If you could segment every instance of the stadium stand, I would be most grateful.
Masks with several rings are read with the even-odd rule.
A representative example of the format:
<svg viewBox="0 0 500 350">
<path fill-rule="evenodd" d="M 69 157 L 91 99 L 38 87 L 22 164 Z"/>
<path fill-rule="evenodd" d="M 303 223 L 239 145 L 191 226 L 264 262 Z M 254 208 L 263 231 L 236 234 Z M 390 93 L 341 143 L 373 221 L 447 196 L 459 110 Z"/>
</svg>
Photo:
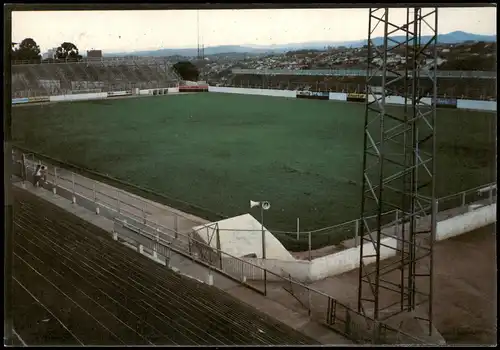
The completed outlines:
<svg viewBox="0 0 500 350">
<path fill-rule="evenodd" d="M 299 75 L 268 75 L 246 74 L 233 74 L 225 85 L 228 86 L 271 89 L 304 90 L 317 91 L 343 92 L 348 93 L 360 93 L 364 92 L 366 78 L 362 76 L 358 77 L 331 77 Z M 496 79 L 452 78 L 438 78 L 438 96 L 446 97 L 487 100 L 496 99 Z"/>
<path fill-rule="evenodd" d="M 14 326 L 19 338 L 28 345 L 283 345 L 319 344 L 314 340 L 265 315 L 218 289 L 180 275 L 113 241 L 109 234 L 67 212 L 20 189 L 14 189 Z"/>
<path fill-rule="evenodd" d="M 85 92 L 90 90 L 103 92 L 112 91 L 130 90 L 136 88 L 142 89 L 155 88 L 164 88 L 177 85 L 180 79 L 177 74 L 166 60 L 148 60 L 126 59 L 104 60 L 85 60 L 80 62 L 64 63 L 18 64 L 12 65 L 13 86 L 12 94 L 14 98 Z"/>
</svg>

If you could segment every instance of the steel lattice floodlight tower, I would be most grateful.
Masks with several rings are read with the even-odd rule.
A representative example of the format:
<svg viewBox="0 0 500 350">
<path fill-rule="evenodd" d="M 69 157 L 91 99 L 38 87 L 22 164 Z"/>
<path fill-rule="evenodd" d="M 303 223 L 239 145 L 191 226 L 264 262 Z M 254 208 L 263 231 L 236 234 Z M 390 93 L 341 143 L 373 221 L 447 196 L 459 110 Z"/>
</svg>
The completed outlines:
<svg viewBox="0 0 500 350">
<path fill-rule="evenodd" d="M 432 329 L 432 251 L 436 228 L 435 176 L 435 144 L 437 44 L 437 9 L 409 8 L 398 22 L 391 21 L 388 8 L 378 8 L 369 11 L 368 64 L 364 137 L 363 180 L 361 219 L 361 232 L 358 310 L 376 321 L 388 320 L 392 316 L 407 311 L 417 318 L 428 322 L 430 333 Z M 391 63 L 391 58 L 396 51 L 406 63 L 404 71 L 396 70 Z M 373 42 L 375 28 L 383 26 L 383 44 Z M 384 228 L 391 221 L 384 213 L 395 210 L 398 225 Z M 388 106 L 396 100 L 404 101 L 404 109 Z M 383 259 L 395 252 L 392 258 Z M 368 219 L 375 214 L 377 219 Z"/>
</svg>

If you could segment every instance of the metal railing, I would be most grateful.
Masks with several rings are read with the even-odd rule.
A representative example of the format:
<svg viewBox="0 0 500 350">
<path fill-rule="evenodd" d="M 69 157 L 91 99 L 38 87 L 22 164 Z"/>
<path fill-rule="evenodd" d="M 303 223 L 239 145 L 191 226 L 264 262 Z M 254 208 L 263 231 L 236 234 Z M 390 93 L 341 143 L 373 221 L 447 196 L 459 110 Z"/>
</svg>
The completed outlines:
<svg viewBox="0 0 500 350">
<path fill-rule="evenodd" d="M 44 164 L 48 166 L 47 177 L 48 182 L 65 189 L 74 195 L 78 194 L 92 200 L 97 205 L 104 206 L 122 215 L 129 216 L 137 220 L 146 220 L 155 214 L 164 216 L 174 227 L 170 228 L 161 225 L 160 221 L 154 222 L 157 227 L 174 232 L 178 231 L 182 220 L 182 226 L 190 229 L 195 226 L 208 225 L 208 221 L 202 220 L 186 215 L 181 212 L 129 193 L 106 184 L 56 166 L 50 166 L 45 162 L 38 160 L 32 152 L 25 157 L 27 168 L 33 173 L 37 164 Z M 310 242 L 321 240 L 325 237 L 328 242 L 331 237 L 342 237 L 346 239 L 354 237 L 354 247 L 359 243 L 359 218 L 346 222 L 315 230 L 292 231 L 276 230 L 270 230 L 277 237 L 287 237 L 299 240 L 307 236 Z M 397 220 L 398 214 L 396 209 L 383 214 L 383 219 L 389 226 Z M 219 232 L 230 231 L 260 232 L 262 229 L 242 229 L 218 228 Z M 366 219 L 374 219 L 378 216 L 374 215 Z M 310 256 L 312 248 L 310 245 L 309 250 Z"/>
<path fill-rule="evenodd" d="M 90 58 L 86 58 L 86 57 L 79 60 L 73 59 L 59 60 L 59 59 L 35 60 L 20 60 L 12 61 L 12 66 L 23 65 L 27 65 L 29 64 L 33 65 L 44 64 L 55 64 L 78 63 L 92 64 L 95 63 L 128 63 L 133 64 L 133 62 L 144 64 L 149 64 L 164 63 L 165 61 L 170 62 L 168 58 L 162 57 L 110 57 Z"/>
<path fill-rule="evenodd" d="M 336 332 L 357 343 L 368 343 L 383 344 L 388 343 L 423 344 L 422 340 L 394 328 L 386 324 L 373 321 L 327 294 L 297 281 L 290 277 L 281 276 L 262 267 L 227 253 L 219 249 L 198 241 L 191 241 L 187 249 L 183 249 L 174 243 L 171 234 L 166 238 L 162 237 L 163 231 L 159 234 L 148 234 L 145 230 L 126 222 L 117 220 L 122 225 L 145 236 L 149 236 L 150 244 L 145 244 L 129 237 L 115 236 L 115 240 L 121 239 L 137 251 L 171 268 L 172 252 L 183 255 L 208 268 L 208 283 L 212 284 L 211 276 L 217 272 L 259 293 L 292 309 L 297 312 L 323 324 Z M 263 275 L 265 272 L 269 278 L 261 283 L 252 280 L 252 275 Z M 204 250 L 205 254 L 199 252 Z M 205 253 L 210 251 L 210 255 Z"/>
<path fill-rule="evenodd" d="M 357 342 L 388 343 L 422 343 L 422 341 L 385 324 L 376 322 L 370 318 L 363 315 L 325 293 L 312 288 L 289 277 L 272 272 L 259 265 L 227 253 L 220 249 L 220 243 L 214 244 L 200 240 L 191 229 L 193 224 L 200 224 L 190 218 L 175 211 L 160 207 L 149 201 L 93 180 L 86 179 L 87 186 L 77 182 L 85 177 L 55 166 L 50 166 L 47 173 L 47 183 L 55 189 L 63 189 L 73 194 L 73 202 L 76 195 L 89 201 L 97 208 L 108 210 L 116 223 L 148 240 L 146 244 L 129 236 L 124 237 L 125 241 L 134 241 L 139 252 L 148 254 L 157 260 L 159 255 L 164 257 L 164 261 L 168 266 L 173 251 L 207 267 L 210 275 L 214 270 L 247 287 L 282 303 L 289 307 L 291 302 L 296 311 L 306 313 L 312 318 L 326 325 L 336 331 Z M 440 203 L 452 203 L 458 196 L 463 204 L 487 200 L 491 202 L 496 199 L 496 184 L 479 187 L 440 199 Z M 149 219 L 150 211 L 156 207 L 174 216 L 170 226 Z M 32 154 L 23 156 L 25 166 L 20 175 L 24 177 L 40 161 Z M 315 231 L 318 232 L 349 227 L 358 233 L 357 219 L 346 223 Z M 212 231 L 212 236 L 219 237 L 221 229 L 215 224 L 202 229 Z M 179 220 L 187 220 L 188 229 L 183 231 L 179 226 Z M 388 218 L 395 213 L 397 219 L 397 212 L 393 211 L 386 213 Z"/>
<path fill-rule="evenodd" d="M 361 219 L 354 219 L 346 222 L 315 230 L 304 230 L 290 231 L 270 230 L 272 234 L 281 240 L 285 238 L 298 241 L 305 239 L 308 241 L 308 260 L 310 261 L 320 256 L 312 256 L 316 246 L 337 246 L 336 252 L 351 248 L 356 247 L 360 244 L 360 223 Z M 468 206 L 476 203 L 491 204 L 496 202 L 496 183 L 490 183 L 436 199 L 438 213 L 437 222 L 444 220 L 452 216 L 459 215 L 464 212 L 468 211 Z M 401 210 L 395 209 L 381 214 L 382 228 L 385 229 L 392 227 L 398 232 L 399 226 L 403 224 L 402 218 L 404 216 Z M 369 227 L 375 227 L 376 223 L 377 215 L 373 215 L 365 218 Z M 239 231 L 236 229 L 224 228 L 219 231 Z M 261 231 L 245 229 L 240 231 Z M 425 215 L 431 215 L 429 210 Z M 425 217 L 420 218 L 425 220 Z"/>
<path fill-rule="evenodd" d="M 71 171 L 55 166 L 49 166 L 44 162 L 36 158 L 34 154 L 29 154 L 25 156 L 25 164 L 29 170 L 34 171 L 37 164 L 42 164 L 47 165 L 46 180 L 50 183 L 63 188 L 69 191 L 73 194 L 79 194 L 91 199 L 97 204 L 102 205 L 135 218 L 139 218 L 144 219 L 149 216 L 158 215 L 166 215 L 173 218 L 174 227 L 179 227 L 179 220 L 183 220 L 188 225 L 194 226 L 206 223 L 206 221 L 196 219 L 171 208 L 159 205 L 152 201 L 146 200 L 140 197 L 98 181 L 90 179 Z"/>
<path fill-rule="evenodd" d="M 384 343 L 391 342 L 422 343 L 422 341 L 408 334 L 403 333 L 385 324 L 375 322 L 325 293 L 312 288 L 289 277 L 285 277 L 256 264 L 225 252 L 218 247 L 201 241 L 191 230 L 184 232 L 177 227 L 168 227 L 158 222 L 153 222 L 148 218 L 147 207 L 126 203 L 118 196 L 123 195 L 123 191 L 115 190 L 116 198 L 98 189 L 98 186 L 106 186 L 90 179 L 91 187 L 77 183 L 77 174 L 51 165 L 47 170 L 46 184 L 57 191 L 65 190 L 73 195 L 73 202 L 77 201 L 76 196 L 93 203 L 98 213 L 98 208 L 109 211 L 115 223 L 136 234 L 141 238 L 134 239 L 133 235 L 118 235 L 115 230 L 114 239 L 122 241 L 136 250 L 168 266 L 173 252 L 177 253 L 207 267 L 209 276 L 215 271 L 290 308 L 290 302 L 297 302 L 292 308 L 329 327 L 334 331 L 356 342 Z M 23 154 L 24 164 L 19 175 L 24 178 L 39 163 L 34 154 Z M 212 227 L 218 237 L 219 233 L 218 224 Z M 138 198 L 130 194 L 133 199 Z"/>
<path fill-rule="evenodd" d="M 89 198 L 93 198 L 98 202 L 108 206 L 113 206 L 126 213 L 137 218 L 144 218 L 156 215 L 161 215 L 165 217 L 165 221 L 171 223 L 176 232 L 181 225 L 187 229 L 207 224 L 209 221 L 185 214 L 181 211 L 162 205 L 136 195 L 101 182 L 59 167 L 49 166 L 48 180 L 52 179 L 58 185 L 65 184 L 72 193 L 76 193 L 80 190 Z M 299 228 L 294 231 L 267 229 L 278 238 L 298 241 L 308 239 L 308 246 L 309 260 L 312 260 L 312 252 L 318 244 L 322 246 L 338 245 L 340 241 L 339 250 L 358 246 L 360 239 L 360 218 L 314 230 L 303 230 Z M 480 201 L 491 203 L 496 200 L 496 183 L 490 183 L 436 199 L 441 219 L 446 218 L 445 211 L 462 208 L 462 211 L 469 204 Z M 381 220 L 384 228 L 401 224 L 402 213 L 398 208 L 382 214 Z M 220 232 L 231 231 L 260 232 L 262 229 L 245 229 L 219 228 Z M 30 168 L 34 170 L 33 164 L 42 162 L 35 158 L 34 154 L 30 152 L 31 160 Z M 364 219 L 369 221 L 376 220 L 377 214 Z M 219 219 L 227 218 L 220 215 Z"/>
<path fill-rule="evenodd" d="M 308 76 L 325 76 L 348 77 L 366 77 L 367 72 L 366 69 L 319 69 L 303 70 L 281 69 L 239 69 L 235 68 L 231 70 L 233 74 L 269 75 L 285 75 Z M 457 78 L 492 79 L 496 79 L 497 74 L 496 71 L 448 71 L 438 70 L 436 74 L 438 78 Z M 388 73 L 388 76 L 396 77 L 396 73 Z M 398 72 L 404 75 L 404 71 Z"/>
<path fill-rule="evenodd" d="M 111 177 L 109 174 L 103 174 L 96 171 L 85 169 L 77 165 L 73 164 L 45 155 L 38 153 L 31 149 L 17 145 L 13 145 L 13 152 L 17 153 L 20 160 L 20 154 L 26 154 L 32 158 L 36 156 L 36 163 L 40 162 L 47 163 L 65 170 L 88 180 L 95 180 L 102 184 L 111 187 L 115 192 L 117 187 L 130 195 L 140 198 L 147 198 L 147 201 L 153 203 L 160 203 L 171 208 L 175 208 L 174 212 L 179 213 L 188 213 L 197 217 L 210 221 L 217 221 L 228 217 L 197 205 L 156 193 L 152 190 Z"/>
<path fill-rule="evenodd" d="M 472 204 L 477 203 L 491 204 L 496 202 L 497 191 L 497 187 L 496 183 L 491 183 L 480 186 L 475 187 L 471 189 L 442 197 L 438 199 L 438 208 L 440 212 L 451 210 L 457 208 L 462 208 Z"/>
</svg>

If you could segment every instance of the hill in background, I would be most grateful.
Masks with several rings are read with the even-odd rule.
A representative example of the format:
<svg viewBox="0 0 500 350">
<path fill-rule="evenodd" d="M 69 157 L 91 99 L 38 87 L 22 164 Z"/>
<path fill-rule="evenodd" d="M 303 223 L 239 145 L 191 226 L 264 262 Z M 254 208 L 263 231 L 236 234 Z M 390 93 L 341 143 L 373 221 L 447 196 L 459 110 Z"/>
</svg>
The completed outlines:
<svg viewBox="0 0 500 350">
<path fill-rule="evenodd" d="M 282 53 L 293 50 L 316 49 L 322 50 L 329 46 L 334 47 L 343 46 L 355 48 L 361 47 L 367 44 L 367 39 L 362 40 L 339 42 L 308 42 L 266 46 L 244 45 L 226 45 L 207 47 L 204 50 L 205 56 L 225 54 L 241 54 L 256 55 L 270 53 Z M 140 56 L 163 57 L 176 56 L 193 57 L 197 56 L 197 48 L 164 48 L 166 49 L 111 53 L 104 53 L 104 56 L 110 57 L 117 56 Z M 472 41 L 496 42 L 496 35 L 481 35 L 469 33 L 461 31 L 457 31 L 446 34 L 442 34 L 438 35 L 438 42 L 442 44 L 455 44 Z M 381 36 L 373 39 L 375 45 L 383 45 L 383 39 Z M 402 36 L 395 36 L 391 39 L 400 42 L 406 38 Z M 430 39 L 430 36 L 423 36 L 424 41 Z"/>
</svg>

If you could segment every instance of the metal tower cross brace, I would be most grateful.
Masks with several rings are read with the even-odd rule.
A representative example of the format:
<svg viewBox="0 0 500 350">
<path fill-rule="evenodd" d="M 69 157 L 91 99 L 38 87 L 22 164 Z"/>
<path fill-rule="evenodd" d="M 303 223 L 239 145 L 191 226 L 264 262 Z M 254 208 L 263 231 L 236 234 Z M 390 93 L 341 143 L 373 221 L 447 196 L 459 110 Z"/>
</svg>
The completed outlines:
<svg viewBox="0 0 500 350">
<path fill-rule="evenodd" d="M 437 8 L 426 9 L 416 8 L 391 10 L 398 18 L 391 22 L 388 8 L 370 9 L 368 41 L 368 71 L 366 81 L 366 102 L 364 136 L 363 179 L 360 227 L 361 231 L 358 310 L 374 320 L 382 322 L 397 314 L 407 311 L 428 322 L 430 333 L 432 328 L 432 250 L 436 229 L 435 174 L 435 144 L 437 44 Z M 374 43 L 374 31 L 382 26 L 383 31 L 383 43 Z M 394 60 L 405 67 L 404 71 L 394 65 Z M 390 106 L 397 101 L 403 103 L 403 107 Z"/>
</svg>

